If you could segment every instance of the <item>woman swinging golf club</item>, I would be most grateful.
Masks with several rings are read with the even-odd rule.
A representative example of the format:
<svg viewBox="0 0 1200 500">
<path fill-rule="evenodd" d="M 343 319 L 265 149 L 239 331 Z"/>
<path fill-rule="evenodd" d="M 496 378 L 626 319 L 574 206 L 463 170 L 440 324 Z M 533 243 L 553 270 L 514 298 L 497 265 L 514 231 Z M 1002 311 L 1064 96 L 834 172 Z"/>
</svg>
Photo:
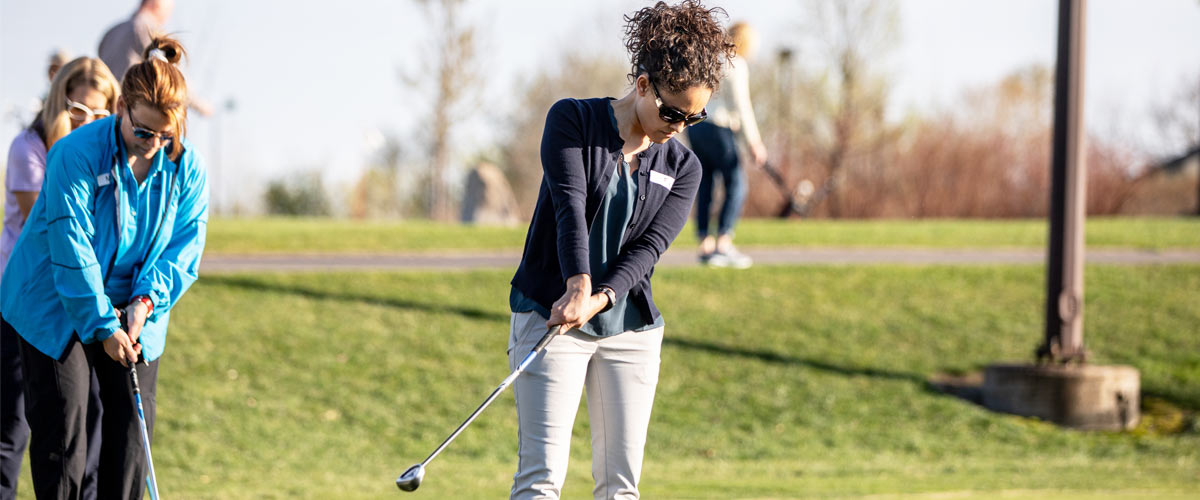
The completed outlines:
<svg viewBox="0 0 1200 500">
<path fill-rule="evenodd" d="M 519 422 L 519 462 L 510 498 L 558 498 L 566 476 L 571 432 L 581 392 L 586 386 L 593 447 L 594 497 L 599 498 L 637 498 L 642 458 L 657 379 L 664 320 L 653 303 L 649 278 L 657 261 L 685 224 L 701 177 L 701 166 L 693 154 L 672 137 L 705 118 L 705 105 L 720 83 L 722 65 L 731 57 L 733 47 L 716 16 L 724 12 L 687 0 L 673 6 L 660 2 L 626 17 L 626 46 L 631 55 L 633 88 L 624 98 L 564 99 L 551 106 L 540 147 L 544 177 L 519 267 L 511 283 L 510 367 L 515 367 L 551 326 L 563 325 L 567 331 L 545 347 L 543 357 L 513 383 Z"/>
<path fill-rule="evenodd" d="M 142 499 L 149 462 L 128 366 L 141 356 L 149 363 L 136 365 L 149 438 L 153 430 L 158 359 L 163 352 L 170 311 L 196 278 L 206 230 L 208 198 L 205 171 L 186 138 L 187 83 L 176 65 L 184 49 L 172 38 L 157 37 L 147 47 L 144 61 L 131 67 L 123 77 L 115 115 L 84 126 L 57 142 L 48 152 L 45 182 L 12 254 L 0 288 L 0 308 L 4 329 L 13 329 L 20 336 L 30 440 L 31 473 L 38 498 L 78 498 L 86 453 L 85 427 L 90 372 L 94 367 L 104 408 L 97 497 L 109 499 Z"/>
</svg>

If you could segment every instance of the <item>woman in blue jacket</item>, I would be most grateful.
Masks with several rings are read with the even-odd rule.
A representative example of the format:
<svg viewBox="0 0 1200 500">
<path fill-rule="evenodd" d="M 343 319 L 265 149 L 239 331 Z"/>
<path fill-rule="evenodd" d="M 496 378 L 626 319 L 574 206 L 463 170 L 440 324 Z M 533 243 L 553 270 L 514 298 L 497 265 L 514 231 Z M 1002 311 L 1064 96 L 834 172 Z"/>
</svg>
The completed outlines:
<svg viewBox="0 0 1200 500">
<path fill-rule="evenodd" d="M 661 2 L 626 17 L 626 44 L 632 58 L 631 90 L 625 97 L 558 101 L 549 111 L 542 140 L 541 159 L 544 176 L 520 265 L 512 281 L 509 356 L 512 369 L 549 328 L 562 326 L 566 333 L 556 338 L 514 384 L 519 423 L 519 463 L 511 493 L 512 498 L 558 498 L 566 475 L 571 431 L 581 392 L 586 386 L 593 442 L 594 497 L 599 498 L 636 498 L 644 448 L 657 379 L 664 321 L 652 299 L 650 280 L 656 262 L 685 224 L 702 175 L 697 157 L 673 138 L 687 126 L 704 120 L 706 103 L 719 84 L 722 65 L 732 54 L 732 46 L 716 17 L 720 9 L 707 9 L 695 0 L 686 0 L 673 7 Z"/>
<path fill-rule="evenodd" d="M 93 58 L 81 57 L 68 62 L 53 59 L 51 63 L 51 85 L 43 106 L 33 123 L 13 140 L 6 165 L 4 230 L 0 237 L 0 267 L 5 265 L 38 196 L 45 173 L 47 149 L 72 131 L 95 120 L 110 116 L 115 110 L 120 85 L 102 61 Z M 19 335 L 4 327 L 0 330 L 1 378 L 0 393 L 3 397 L 0 434 L 0 500 L 15 499 L 20 467 L 24 457 L 28 434 L 28 427 L 25 417 Z M 87 471 L 84 478 L 82 497 L 92 499 L 96 497 L 95 484 L 99 447 L 101 406 L 98 387 L 93 378 L 88 416 L 89 439 L 95 452 L 88 455 Z"/>
<path fill-rule="evenodd" d="M 97 494 L 101 498 L 142 498 L 147 465 L 134 408 L 127 366 L 143 357 L 137 368 L 147 424 L 153 430 L 157 365 L 163 351 L 171 309 L 196 278 L 206 229 L 208 198 L 205 172 L 197 155 L 186 138 L 187 83 L 175 65 L 184 53 L 173 38 L 155 38 L 145 50 L 145 61 L 130 68 L 123 77 L 116 115 L 85 125 L 55 144 L 49 152 L 43 189 L 34 206 L 8 263 L 0 289 L 1 326 L 20 335 L 30 442 L 31 474 L 38 498 L 77 498 L 86 454 L 85 419 L 88 403 L 89 372 L 94 368 L 104 409 Z"/>
</svg>

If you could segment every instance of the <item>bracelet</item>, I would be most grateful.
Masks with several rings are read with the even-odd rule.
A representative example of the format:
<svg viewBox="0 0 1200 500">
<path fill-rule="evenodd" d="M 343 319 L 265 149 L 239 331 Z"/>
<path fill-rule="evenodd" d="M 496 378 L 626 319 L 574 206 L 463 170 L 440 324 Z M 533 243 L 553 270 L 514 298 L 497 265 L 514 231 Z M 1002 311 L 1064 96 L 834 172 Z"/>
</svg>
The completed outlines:
<svg viewBox="0 0 1200 500">
<path fill-rule="evenodd" d="M 148 297 L 143 295 L 139 295 L 131 298 L 131 303 L 134 301 L 140 301 L 148 307 L 147 317 L 152 313 L 154 309 L 154 305 L 152 300 Z"/>
</svg>

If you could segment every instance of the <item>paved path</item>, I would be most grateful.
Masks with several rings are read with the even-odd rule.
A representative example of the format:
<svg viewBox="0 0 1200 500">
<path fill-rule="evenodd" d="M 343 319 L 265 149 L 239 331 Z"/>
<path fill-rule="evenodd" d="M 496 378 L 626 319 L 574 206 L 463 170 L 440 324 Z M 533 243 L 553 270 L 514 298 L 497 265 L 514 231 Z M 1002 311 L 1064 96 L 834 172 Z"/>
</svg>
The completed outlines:
<svg viewBox="0 0 1200 500">
<path fill-rule="evenodd" d="M 515 251 L 470 252 L 346 255 L 342 254 L 278 255 L 260 255 L 208 254 L 203 259 L 201 268 L 204 272 L 280 271 L 433 270 L 495 268 L 515 268 L 520 259 L 520 253 Z M 894 248 L 823 248 L 779 248 L 743 249 L 759 264 L 1041 264 L 1046 260 L 1045 251 L 1040 249 L 916 249 Z M 1099 249 L 1087 251 L 1087 261 L 1091 263 L 1134 265 L 1146 264 L 1200 263 L 1200 250 L 1174 250 Z M 670 249 L 658 265 L 669 267 L 697 265 L 694 249 Z"/>
</svg>

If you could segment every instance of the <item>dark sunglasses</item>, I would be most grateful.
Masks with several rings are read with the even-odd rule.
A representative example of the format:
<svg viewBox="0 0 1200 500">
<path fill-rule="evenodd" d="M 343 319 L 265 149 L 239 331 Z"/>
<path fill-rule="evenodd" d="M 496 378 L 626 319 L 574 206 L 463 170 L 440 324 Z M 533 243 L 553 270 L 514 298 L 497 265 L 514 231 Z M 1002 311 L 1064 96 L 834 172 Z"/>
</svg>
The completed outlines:
<svg viewBox="0 0 1200 500">
<path fill-rule="evenodd" d="M 674 107 L 664 104 L 660 96 L 661 94 L 653 80 L 650 80 L 651 84 L 656 95 L 656 103 L 660 119 L 669 124 L 683 122 L 687 126 L 692 126 L 703 121 L 707 118 L 707 114 L 706 109 L 702 109 L 699 113 L 693 115 L 689 115 L 685 112 Z"/>
<path fill-rule="evenodd" d="M 132 133 L 138 138 L 143 140 L 155 138 L 159 138 L 163 142 L 170 142 L 173 138 L 173 134 L 165 133 L 159 133 L 151 129 L 139 126 L 134 121 L 132 115 L 131 107 L 127 105 L 127 112 L 132 129 Z"/>
</svg>

